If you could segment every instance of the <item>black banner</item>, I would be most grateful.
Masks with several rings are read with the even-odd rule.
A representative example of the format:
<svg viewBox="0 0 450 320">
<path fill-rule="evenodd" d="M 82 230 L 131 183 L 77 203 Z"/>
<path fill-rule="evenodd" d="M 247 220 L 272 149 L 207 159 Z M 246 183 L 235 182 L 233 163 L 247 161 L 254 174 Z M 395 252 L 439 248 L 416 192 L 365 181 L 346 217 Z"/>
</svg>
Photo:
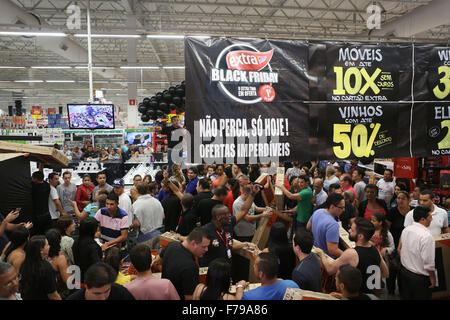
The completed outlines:
<svg viewBox="0 0 450 320">
<path fill-rule="evenodd" d="M 188 111 L 186 115 L 186 125 L 191 135 L 193 146 L 190 160 L 194 162 L 239 163 L 309 159 L 311 157 L 308 146 L 309 130 L 309 113 L 307 103 L 300 102 L 309 100 L 308 80 L 306 75 L 307 69 L 308 45 L 302 41 L 290 41 L 255 39 L 216 39 L 202 40 L 187 37 L 185 41 L 186 83 L 186 103 Z"/>
<path fill-rule="evenodd" d="M 193 136 L 204 140 L 194 145 L 193 150 L 206 162 L 253 162 L 272 157 L 274 161 L 294 160 L 400 157 L 442 155 L 450 155 L 450 47 L 435 45 L 421 45 L 385 43 L 312 42 L 252 39 L 214 39 L 202 41 L 187 37 L 185 44 L 187 103 L 189 110 L 187 114 L 187 127 Z M 195 133 L 194 121 L 200 129 Z M 239 126 L 244 128 L 239 131 L 234 130 Z"/>
</svg>

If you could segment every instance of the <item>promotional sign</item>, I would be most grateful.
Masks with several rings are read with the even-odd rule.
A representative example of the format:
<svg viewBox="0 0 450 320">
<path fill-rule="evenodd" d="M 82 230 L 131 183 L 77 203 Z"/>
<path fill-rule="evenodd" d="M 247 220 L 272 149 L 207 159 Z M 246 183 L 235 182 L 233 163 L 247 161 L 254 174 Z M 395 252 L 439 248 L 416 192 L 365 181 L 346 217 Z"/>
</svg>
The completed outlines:
<svg viewBox="0 0 450 320">
<path fill-rule="evenodd" d="M 323 48 L 325 51 L 324 56 L 326 68 L 325 75 L 324 95 L 321 100 L 337 102 L 379 102 L 409 100 L 411 96 L 411 85 L 403 85 L 411 82 L 412 49 L 411 45 L 391 44 L 379 44 L 345 43 L 327 42 Z"/>
<path fill-rule="evenodd" d="M 338 159 L 361 158 L 383 158 L 408 152 L 409 140 L 409 135 L 402 135 L 402 131 L 408 128 L 398 124 L 399 115 L 409 112 L 409 105 L 405 104 L 400 104 L 396 105 L 383 103 L 373 104 L 351 104 L 332 104 L 314 105 L 309 108 L 319 108 L 318 141 L 317 155 L 319 159 L 329 159 L 334 158 Z"/>
<path fill-rule="evenodd" d="M 42 119 L 42 108 L 39 106 L 32 106 L 32 110 L 31 111 L 33 120 L 34 119 Z"/>
<path fill-rule="evenodd" d="M 304 41 L 291 41 L 256 39 L 229 39 L 222 38 L 203 40 L 186 37 L 185 42 L 186 82 L 186 105 L 189 109 L 186 118 L 186 124 L 191 140 L 191 162 L 222 163 L 251 163 L 273 161 L 282 161 L 290 159 L 309 159 L 308 139 L 309 135 L 308 105 L 301 102 L 309 99 L 308 81 L 306 76 L 308 48 Z"/>
<path fill-rule="evenodd" d="M 412 111 L 412 115 L 413 121 L 412 125 L 415 129 L 413 137 L 413 148 L 415 156 L 429 156 L 450 155 L 450 47 L 446 47 L 434 45 L 423 45 L 415 47 L 415 66 L 414 89 L 414 95 L 416 102 Z"/>
</svg>

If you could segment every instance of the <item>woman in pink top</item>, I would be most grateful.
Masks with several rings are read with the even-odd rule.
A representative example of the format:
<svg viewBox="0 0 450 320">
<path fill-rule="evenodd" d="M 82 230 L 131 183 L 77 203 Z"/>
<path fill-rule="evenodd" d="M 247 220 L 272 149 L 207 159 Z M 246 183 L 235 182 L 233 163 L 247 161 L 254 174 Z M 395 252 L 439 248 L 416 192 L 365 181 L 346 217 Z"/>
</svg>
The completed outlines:
<svg viewBox="0 0 450 320">
<path fill-rule="evenodd" d="M 227 182 L 228 179 L 225 173 L 224 172 L 224 167 L 222 164 L 218 164 L 216 168 L 216 177 L 212 183 L 212 188 L 215 189 L 219 186 L 224 186 Z"/>
<path fill-rule="evenodd" d="M 361 203 L 358 208 L 358 212 L 360 217 L 364 217 L 366 219 L 370 221 L 372 215 L 376 212 L 380 212 L 386 215 L 387 211 L 386 203 L 382 200 L 377 198 L 378 191 L 378 187 L 372 184 L 368 184 L 365 188 L 366 200 Z"/>
</svg>

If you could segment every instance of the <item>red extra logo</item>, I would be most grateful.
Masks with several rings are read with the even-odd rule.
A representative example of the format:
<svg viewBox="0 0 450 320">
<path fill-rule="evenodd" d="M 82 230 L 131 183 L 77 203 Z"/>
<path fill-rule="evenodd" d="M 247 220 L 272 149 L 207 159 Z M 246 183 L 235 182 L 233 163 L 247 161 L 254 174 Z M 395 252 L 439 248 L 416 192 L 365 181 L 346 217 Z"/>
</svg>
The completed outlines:
<svg viewBox="0 0 450 320">
<path fill-rule="evenodd" d="M 262 69 L 268 65 L 273 55 L 273 49 L 266 52 L 259 52 L 245 51 L 241 50 L 229 52 L 226 57 L 227 65 L 229 69 L 233 70 L 258 71 Z"/>
</svg>

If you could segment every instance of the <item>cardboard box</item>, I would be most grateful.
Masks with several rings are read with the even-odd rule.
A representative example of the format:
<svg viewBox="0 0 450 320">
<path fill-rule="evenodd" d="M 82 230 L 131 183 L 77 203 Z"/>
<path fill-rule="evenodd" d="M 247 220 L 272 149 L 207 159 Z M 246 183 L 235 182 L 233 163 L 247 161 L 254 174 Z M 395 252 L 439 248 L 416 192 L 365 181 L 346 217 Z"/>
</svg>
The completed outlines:
<svg viewBox="0 0 450 320">
<path fill-rule="evenodd" d="M 175 234 L 168 232 L 166 232 L 160 236 L 161 250 L 165 249 L 165 247 L 171 242 L 178 241 L 180 241 L 175 238 Z"/>
<path fill-rule="evenodd" d="M 261 192 L 262 197 L 267 207 L 268 205 L 269 207 L 273 205 L 275 201 L 275 196 L 272 184 L 270 175 L 264 173 L 259 176 L 259 177 L 255 182 L 255 183 L 259 183 L 264 186 L 268 183 L 269 183 L 269 188 L 264 188 Z"/>
<path fill-rule="evenodd" d="M 340 300 L 328 294 L 315 292 L 311 291 L 293 288 L 287 288 L 283 300 Z"/>
<path fill-rule="evenodd" d="M 436 279 L 436 283 L 437 287 L 433 289 L 432 299 L 450 299 L 450 233 L 446 233 L 434 237 L 435 239 L 435 257 Z"/>
</svg>

